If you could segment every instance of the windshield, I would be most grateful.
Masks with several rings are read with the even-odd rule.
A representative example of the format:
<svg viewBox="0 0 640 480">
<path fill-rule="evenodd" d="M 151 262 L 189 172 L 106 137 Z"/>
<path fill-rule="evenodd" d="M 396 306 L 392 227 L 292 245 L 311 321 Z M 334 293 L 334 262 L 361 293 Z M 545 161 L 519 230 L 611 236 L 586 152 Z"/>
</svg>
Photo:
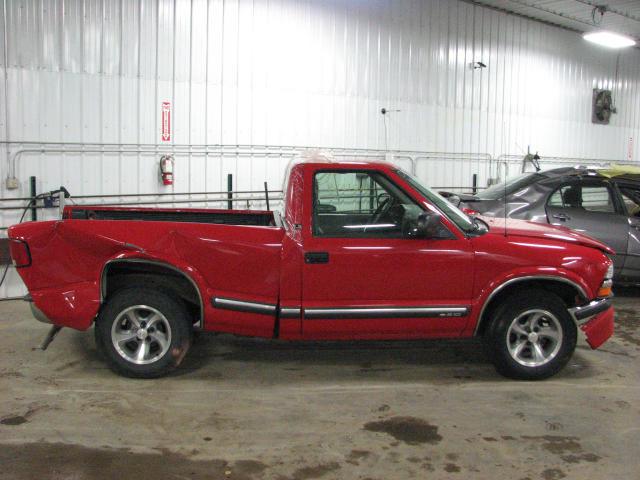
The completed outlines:
<svg viewBox="0 0 640 480">
<path fill-rule="evenodd" d="M 453 222 L 466 233 L 476 231 L 476 227 L 471 219 L 465 214 L 443 197 L 438 194 L 427 187 L 420 183 L 420 181 L 411 175 L 401 170 L 396 170 L 396 173 L 427 199 L 427 200 L 433 204 L 440 210 Z"/>
<path fill-rule="evenodd" d="M 536 173 L 525 173 L 508 180 L 504 183 L 496 184 L 477 194 L 477 197 L 483 200 L 496 200 L 503 197 L 505 193 L 508 195 L 517 191 L 545 177 L 546 176 Z"/>
</svg>

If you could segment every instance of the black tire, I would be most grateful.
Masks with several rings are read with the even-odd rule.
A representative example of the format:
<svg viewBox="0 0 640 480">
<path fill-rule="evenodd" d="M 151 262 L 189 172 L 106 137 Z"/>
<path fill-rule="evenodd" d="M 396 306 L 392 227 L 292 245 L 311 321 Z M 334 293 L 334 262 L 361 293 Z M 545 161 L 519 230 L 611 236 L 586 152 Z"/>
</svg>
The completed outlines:
<svg viewBox="0 0 640 480">
<path fill-rule="evenodd" d="M 95 329 L 95 336 L 98 349 L 107 359 L 109 367 L 118 374 L 134 378 L 155 378 L 165 375 L 178 366 L 186 354 L 192 343 L 192 329 L 187 310 L 180 300 L 162 291 L 152 290 L 145 288 L 133 287 L 120 290 L 109 297 L 96 320 Z M 118 342 L 114 340 L 119 336 L 122 340 Z M 129 335 L 136 335 L 128 340 Z"/>
<path fill-rule="evenodd" d="M 484 335 L 484 342 L 487 354 L 500 374 L 510 378 L 522 380 L 540 380 L 548 378 L 559 372 L 569 361 L 575 349 L 577 338 L 577 328 L 564 303 L 558 296 L 550 292 L 541 290 L 529 290 L 516 293 L 508 298 L 494 310 L 491 321 Z"/>
</svg>

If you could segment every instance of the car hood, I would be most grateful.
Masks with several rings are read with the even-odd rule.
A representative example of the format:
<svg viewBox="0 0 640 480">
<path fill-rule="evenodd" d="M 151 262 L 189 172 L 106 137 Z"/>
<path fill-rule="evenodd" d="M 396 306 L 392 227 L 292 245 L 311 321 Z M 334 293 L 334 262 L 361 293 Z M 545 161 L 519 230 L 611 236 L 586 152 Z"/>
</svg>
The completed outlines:
<svg viewBox="0 0 640 480">
<path fill-rule="evenodd" d="M 611 254 L 615 253 L 609 246 L 593 238 L 565 227 L 514 219 L 506 219 L 506 231 L 508 236 L 518 236 L 558 241 L 575 244 L 598 249 L 606 253 Z M 501 218 L 480 216 L 481 220 L 485 221 L 490 227 L 490 234 L 504 235 L 505 229 L 505 219 Z"/>
</svg>

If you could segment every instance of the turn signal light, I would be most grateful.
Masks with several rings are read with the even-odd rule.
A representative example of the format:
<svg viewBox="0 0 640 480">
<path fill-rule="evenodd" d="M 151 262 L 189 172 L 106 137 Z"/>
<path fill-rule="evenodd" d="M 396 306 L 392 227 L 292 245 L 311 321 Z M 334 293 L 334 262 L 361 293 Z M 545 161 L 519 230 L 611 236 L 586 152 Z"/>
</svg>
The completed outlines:
<svg viewBox="0 0 640 480">
<path fill-rule="evenodd" d="M 609 279 L 604 281 L 598 291 L 597 296 L 600 297 L 607 297 L 611 295 L 612 291 L 612 281 L 613 280 Z"/>
<path fill-rule="evenodd" d="M 27 243 L 19 240 L 14 239 L 10 239 L 9 245 L 10 253 L 14 266 L 17 268 L 31 266 L 31 257 L 29 249 Z"/>
</svg>

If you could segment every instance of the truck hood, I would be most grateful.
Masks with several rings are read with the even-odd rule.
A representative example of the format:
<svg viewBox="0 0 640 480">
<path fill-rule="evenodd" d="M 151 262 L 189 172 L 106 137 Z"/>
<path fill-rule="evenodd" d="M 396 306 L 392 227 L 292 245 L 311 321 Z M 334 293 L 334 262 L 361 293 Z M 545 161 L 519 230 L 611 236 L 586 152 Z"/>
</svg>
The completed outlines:
<svg viewBox="0 0 640 480">
<path fill-rule="evenodd" d="M 575 244 L 598 249 L 608 254 L 615 254 L 614 250 L 607 245 L 593 238 L 565 227 L 514 219 L 506 219 L 506 226 L 507 235 L 559 241 Z M 504 235 L 505 227 L 505 219 L 501 218 L 480 216 L 481 220 L 485 221 L 490 227 L 489 234 Z"/>
</svg>

